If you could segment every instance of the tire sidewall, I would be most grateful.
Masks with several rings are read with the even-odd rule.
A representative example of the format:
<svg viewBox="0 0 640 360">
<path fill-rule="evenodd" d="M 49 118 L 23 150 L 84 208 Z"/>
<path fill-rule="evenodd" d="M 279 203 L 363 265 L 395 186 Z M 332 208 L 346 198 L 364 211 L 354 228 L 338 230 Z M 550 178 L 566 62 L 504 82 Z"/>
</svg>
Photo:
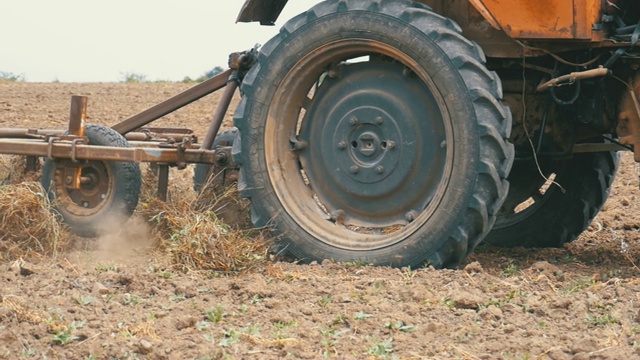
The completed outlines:
<svg viewBox="0 0 640 360">
<path fill-rule="evenodd" d="M 475 115 L 467 86 L 449 57 L 427 34 L 395 18 L 381 13 L 361 12 L 358 16 L 336 13 L 319 18 L 300 27 L 292 34 L 283 38 L 275 48 L 265 45 L 270 51 L 269 60 L 261 63 L 261 68 L 253 69 L 257 74 L 253 82 L 253 99 L 248 109 L 251 126 L 243 142 L 243 152 L 250 154 L 246 179 L 250 188 L 263 189 L 264 196 L 261 201 L 264 206 L 254 209 L 265 213 L 259 215 L 281 225 L 276 224 L 275 229 L 299 229 L 299 233 L 280 233 L 288 250 L 297 255 L 311 253 L 320 258 L 330 258 L 339 261 L 365 257 L 374 264 L 384 264 L 399 254 L 415 257 L 408 261 L 405 257 L 401 262 L 418 263 L 425 261 L 424 256 L 442 246 L 463 219 L 473 193 L 477 175 L 479 144 Z M 449 182 L 437 210 L 421 227 L 430 231 L 416 231 L 405 240 L 383 248 L 362 252 L 362 256 L 356 251 L 337 248 L 312 237 L 284 212 L 271 183 L 265 157 L 264 141 L 271 141 L 264 138 L 265 124 L 272 117 L 269 106 L 264 104 L 271 104 L 281 82 L 303 57 L 326 44 L 344 38 L 358 38 L 392 44 L 416 62 L 427 72 L 445 104 L 449 121 L 447 125 L 453 136 L 453 157 Z"/>
</svg>

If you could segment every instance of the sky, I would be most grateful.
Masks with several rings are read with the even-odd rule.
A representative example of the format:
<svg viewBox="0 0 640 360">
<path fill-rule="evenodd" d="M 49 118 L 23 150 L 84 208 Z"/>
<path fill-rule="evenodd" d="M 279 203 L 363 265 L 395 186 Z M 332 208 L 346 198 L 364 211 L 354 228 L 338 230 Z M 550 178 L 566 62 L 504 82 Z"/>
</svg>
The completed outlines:
<svg viewBox="0 0 640 360">
<path fill-rule="evenodd" d="M 125 74 L 143 75 L 150 81 L 160 80 L 179 81 L 186 77 L 196 78 L 218 65 L 226 69 L 228 55 L 233 52 L 251 49 L 256 43 L 263 44 L 274 35 L 287 20 L 315 5 L 321 0 L 290 0 L 275 26 L 261 26 L 256 23 L 234 23 L 245 0 L 111 0 L 107 1 L 87 0 L 1 0 L 0 4 L 2 44 L 0 48 L 0 71 L 23 76 L 27 82 L 118 82 L 124 79 Z"/>
</svg>

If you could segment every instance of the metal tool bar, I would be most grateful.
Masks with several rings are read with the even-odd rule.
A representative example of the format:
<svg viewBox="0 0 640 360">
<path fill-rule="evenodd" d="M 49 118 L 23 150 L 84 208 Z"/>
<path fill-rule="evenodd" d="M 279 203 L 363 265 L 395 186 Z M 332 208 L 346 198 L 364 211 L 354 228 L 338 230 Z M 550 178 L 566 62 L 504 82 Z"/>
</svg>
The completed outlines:
<svg viewBox="0 0 640 360">
<path fill-rule="evenodd" d="M 85 96 L 72 95 L 71 102 L 70 113 L 68 131 L 70 135 L 81 137 L 85 137 L 85 124 L 87 113 L 88 98 Z M 80 189 L 82 184 L 81 180 L 82 174 L 82 168 L 78 167 L 71 168 L 67 167 L 65 169 L 65 179 L 71 179 L 69 184 L 72 189 Z M 74 146 L 78 146 L 76 141 L 80 139 L 74 139 Z M 72 160 L 76 156 L 73 153 Z"/>
<path fill-rule="evenodd" d="M 226 86 L 229 78 L 235 70 L 230 69 L 222 73 L 195 86 L 177 95 L 131 117 L 117 124 L 112 126 L 112 128 L 122 134 L 126 134 L 181 108 L 193 102 Z"/>
<path fill-rule="evenodd" d="M 239 84 L 235 81 L 230 81 L 227 86 L 222 96 L 219 101 L 213 116 L 212 121 L 203 140 L 201 145 L 203 149 L 211 149 L 215 138 L 218 133 L 223 121 L 232 99 Z"/>
<path fill-rule="evenodd" d="M 11 128 L 0 128 L 0 138 L 23 139 L 45 138 L 52 136 L 56 137 L 62 135 L 66 132 L 62 130 L 43 129 Z M 146 141 L 162 141 L 162 139 L 167 139 L 171 138 L 179 140 L 190 134 L 182 132 L 167 132 L 145 131 L 141 132 L 131 132 L 126 134 L 125 137 L 128 141 L 148 142 Z M 161 129 L 153 129 L 156 130 L 163 130 Z"/>
<path fill-rule="evenodd" d="M 129 148 L 75 144 L 67 141 L 47 143 L 37 140 L 22 140 L 0 139 L 0 153 L 27 156 L 36 156 L 71 159 L 84 160 L 118 161 L 135 162 L 151 162 L 174 163 L 179 161 L 189 163 L 205 163 L 212 164 L 216 162 L 215 152 L 210 150 L 194 149 L 160 148 Z"/>
<path fill-rule="evenodd" d="M 575 144 L 573 147 L 573 153 L 580 153 L 597 152 L 620 151 L 628 151 L 629 149 L 621 145 L 613 143 L 591 143 L 589 144 Z"/>
</svg>

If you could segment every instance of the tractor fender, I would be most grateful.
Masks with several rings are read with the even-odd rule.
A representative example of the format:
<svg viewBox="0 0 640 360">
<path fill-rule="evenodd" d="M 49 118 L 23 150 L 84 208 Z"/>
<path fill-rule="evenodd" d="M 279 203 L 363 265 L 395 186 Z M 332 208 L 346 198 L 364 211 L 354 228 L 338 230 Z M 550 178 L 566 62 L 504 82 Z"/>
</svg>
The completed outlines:
<svg viewBox="0 0 640 360">
<path fill-rule="evenodd" d="M 235 22 L 260 22 L 261 25 L 273 25 L 279 16 L 288 1 L 289 0 L 246 0 Z"/>
</svg>

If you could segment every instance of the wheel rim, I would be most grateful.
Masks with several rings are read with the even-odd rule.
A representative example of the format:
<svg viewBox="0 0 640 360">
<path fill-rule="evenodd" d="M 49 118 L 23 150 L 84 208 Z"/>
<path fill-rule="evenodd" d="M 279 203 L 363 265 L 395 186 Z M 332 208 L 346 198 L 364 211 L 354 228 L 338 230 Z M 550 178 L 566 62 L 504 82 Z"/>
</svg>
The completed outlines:
<svg viewBox="0 0 640 360">
<path fill-rule="evenodd" d="M 444 195 L 450 176 L 453 160 L 452 133 L 444 101 L 427 73 L 410 57 L 389 45 L 365 40 L 349 39 L 328 44 L 299 61 L 283 80 L 271 102 L 270 117 L 265 126 L 265 153 L 268 175 L 282 205 L 293 220 L 317 239 L 330 245 L 353 250 L 369 250 L 389 246 L 399 242 L 428 222 Z M 348 59 L 356 59 L 354 64 L 343 64 Z M 357 58 L 368 54 L 368 61 Z"/>
<path fill-rule="evenodd" d="M 68 213 L 80 216 L 89 216 L 98 213 L 107 203 L 111 196 L 113 189 L 113 175 L 109 166 L 100 161 L 88 161 L 81 167 L 81 175 L 84 180 L 81 185 L 80 189 L 67 188 L 65 178 L 65 162 L 56 162 L 55 171 L 55 179 L 54 183 L 56 196 L 56 200 L 62 204 L 61 208 Z"/>
</svg>

